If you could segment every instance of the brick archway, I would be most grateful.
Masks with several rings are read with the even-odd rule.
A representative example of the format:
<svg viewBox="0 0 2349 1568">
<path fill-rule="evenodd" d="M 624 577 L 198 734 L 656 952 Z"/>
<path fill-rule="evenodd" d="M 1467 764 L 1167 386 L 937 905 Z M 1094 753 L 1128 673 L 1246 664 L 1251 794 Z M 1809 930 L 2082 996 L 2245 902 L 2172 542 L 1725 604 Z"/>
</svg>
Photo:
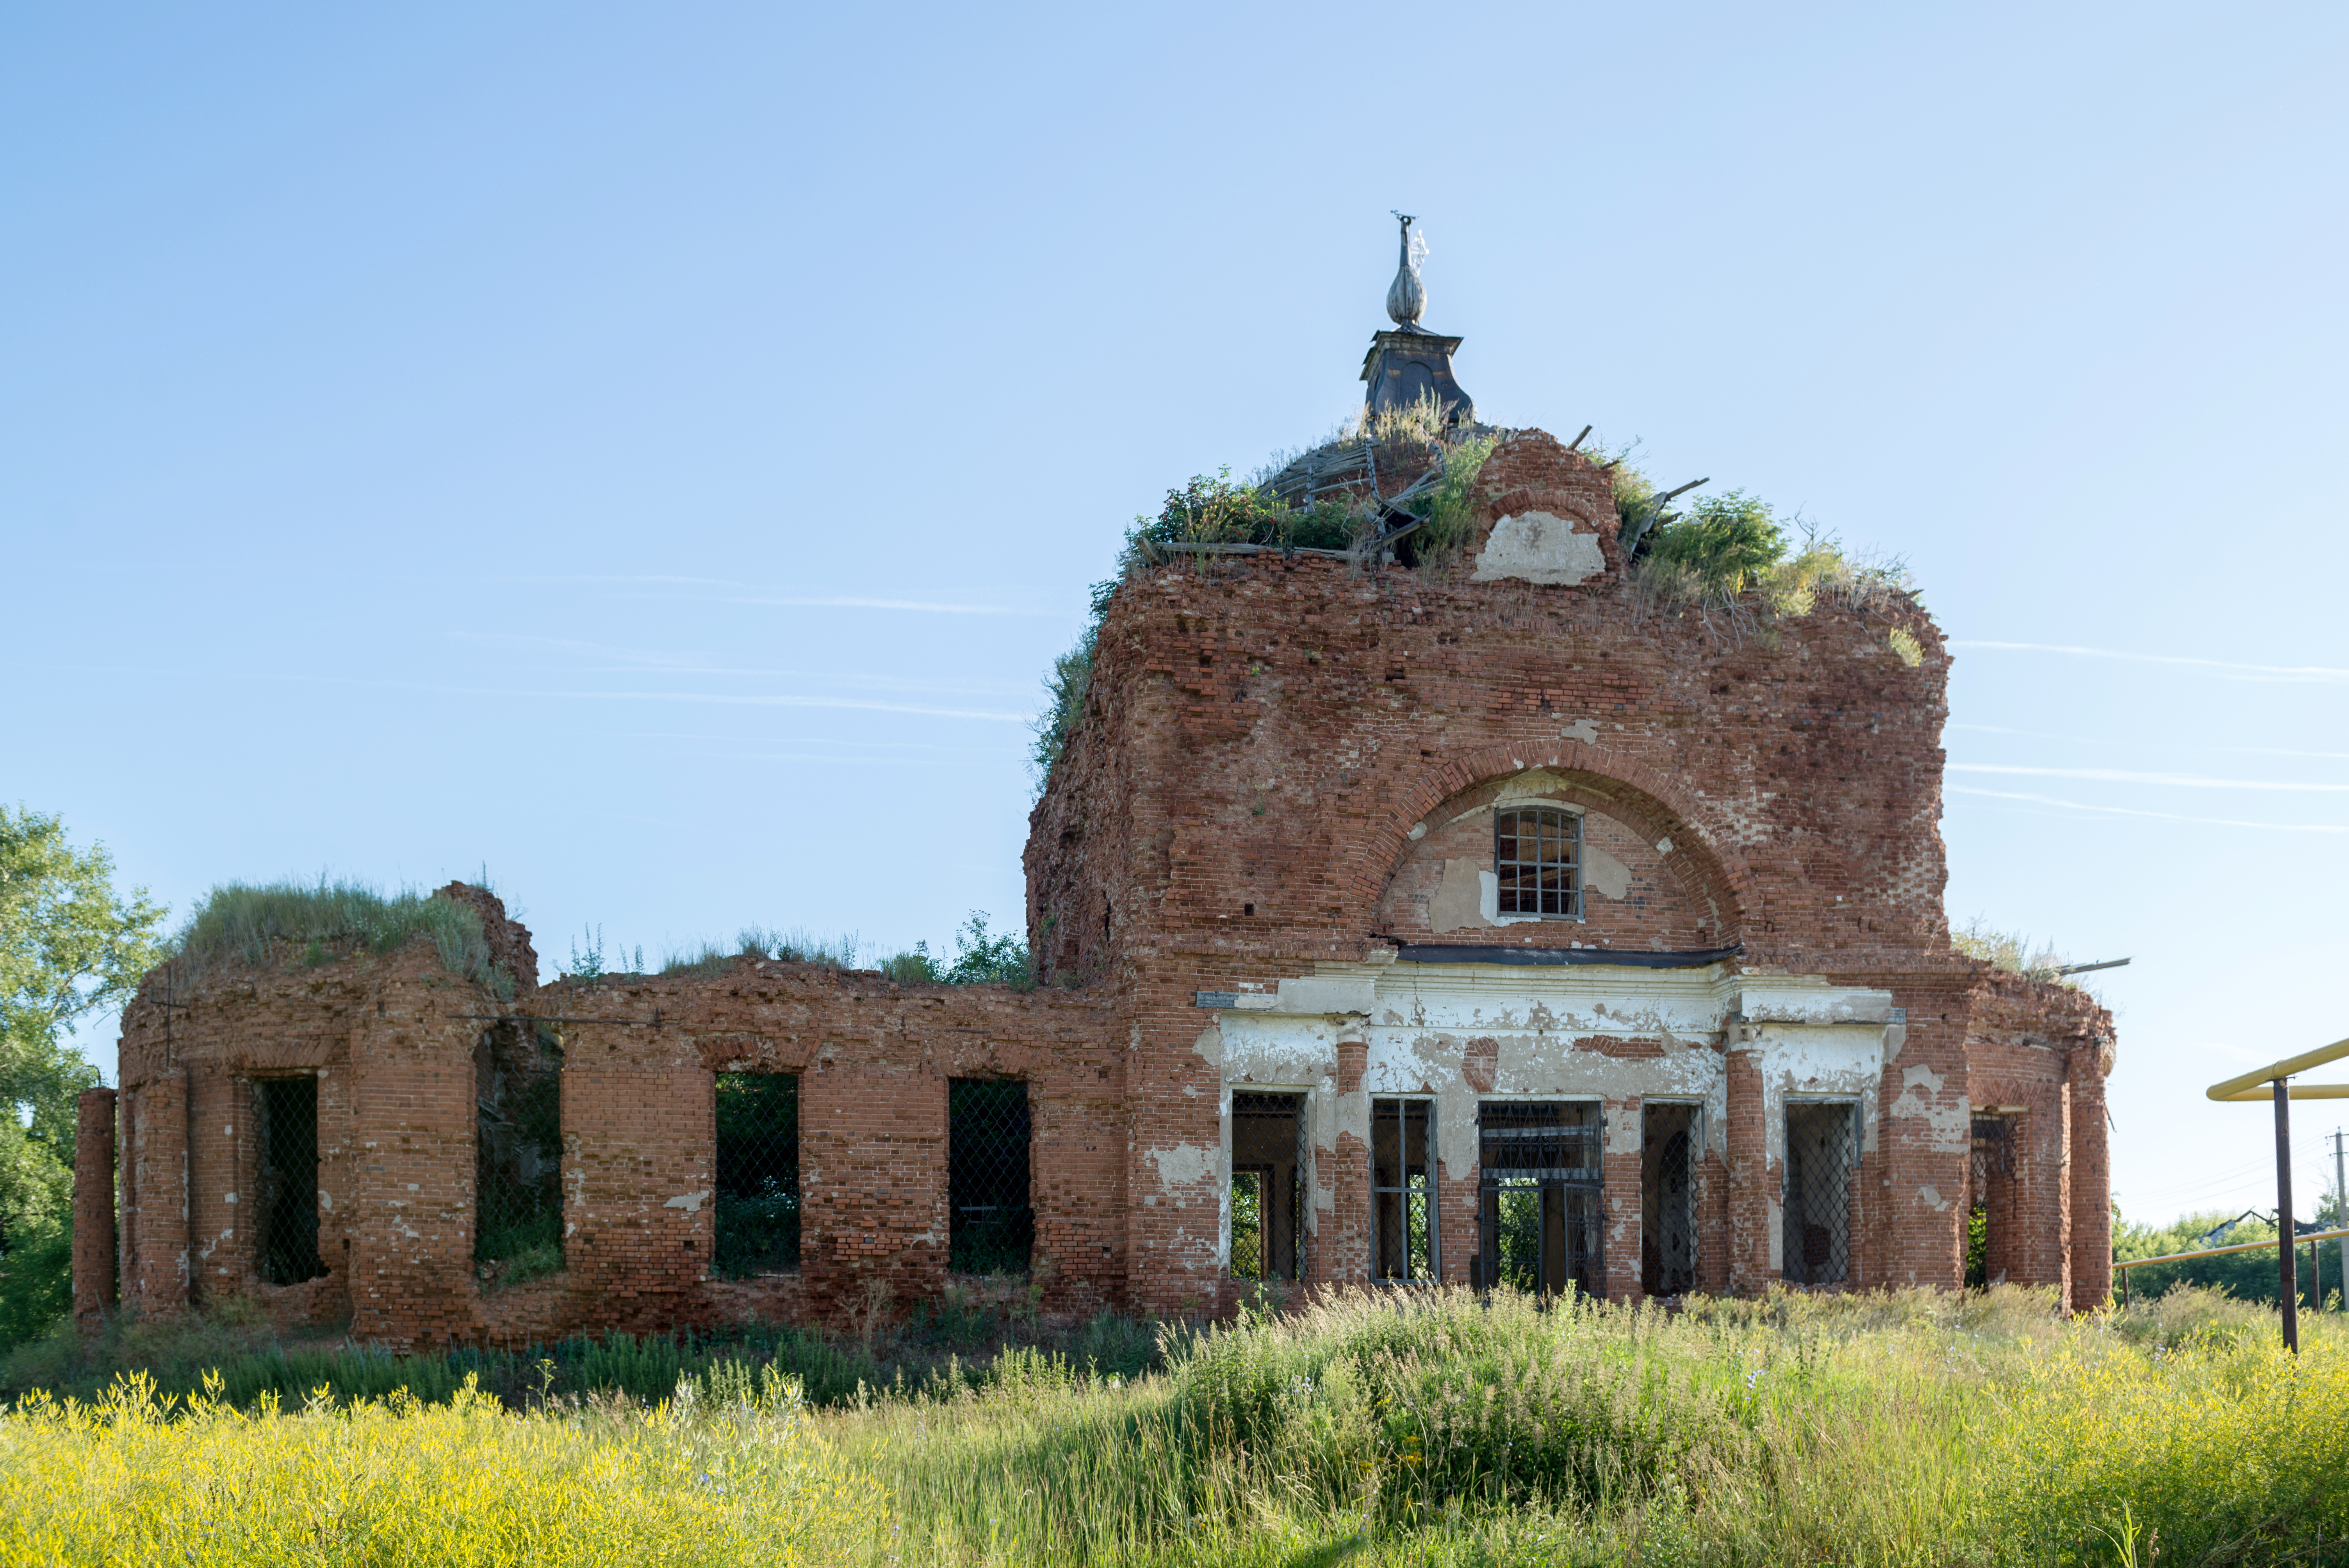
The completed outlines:
<svg viewBox="0 0 2349 1568">
<path fill-rule="evenodd" d="M 1547 748 L 1487 747 L 1405 769 L 1374 810 L 1374 822 L 1352 894 L 1361 908 L 1375 909 L 1407 851 L 1409 830 L 1448 800 L 1483 785 L 1537 768 L 1588 780 L 1655 839 L 1671 838 L 1676 861 L 1682 857 L 1702 892 L 1718 897 L 1723 933 L 1735 938 L 1759 912 L 1755 877 L 1742 858 L 1717 846 L 1697 825 L 1690 803 L 1671 781 L 1645 764 L 1591 743 L 1563 739 Z"/>
</svg>

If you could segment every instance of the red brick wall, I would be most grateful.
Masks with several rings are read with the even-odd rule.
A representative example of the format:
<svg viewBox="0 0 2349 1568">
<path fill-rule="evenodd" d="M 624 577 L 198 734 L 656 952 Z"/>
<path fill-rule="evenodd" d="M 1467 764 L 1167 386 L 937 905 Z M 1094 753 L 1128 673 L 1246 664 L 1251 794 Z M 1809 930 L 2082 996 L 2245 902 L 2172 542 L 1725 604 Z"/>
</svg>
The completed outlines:
<svg viewBox="0 0 2349 1568">
<path fill-rule="evenodd" d="M 117 1298 L 116 1222 L 116 1091 L 98 1087 L 82 1092 L 78 1099 L 71 1239 L 72 1301 L 75 1315 L 85 1326 L 95 1322 L 115 1305 Z"/>
<path fill-rule="evenodd" d="M 1827 594 L 1804 617 L 1663 607 L 1623 584 L 1607 474 L 1540 432 L 1519 432 L 1495 451 L 1480 481 L 1478 535 L 1503 514 L 1546 510 L 1595 533 L 1609 570 L 1580 587 L 1473 580 L 1471 560 L 1405 570 L 1274 554 L 1158 567 L 1122 584 L 1102 625 L 1084 714 L 1030 820 L 1028 930 L 1039 969 L 1074 988 L 896 987 L 874 975 L 774 964 L 529 989 L 530 935 L 479 889 L 443 890 L 481 911 L 491 946 L 526 980 L 516 1007 L 535 1016 L 630 1020 L 563 1024 L 567 1270 L 555 1280 L 483 1295 L 471 1265 L 474 1039 L 505 1002 L 440 972 L 428 950 L 156 980 L 125 1015 L 122 1103 L 125 1295 L 162 1305 L 214 1289 L 253 1289 L 286 1315 L 349 1304 L 355 1330 L 396 1343 L 872 1308 L 864 1281 L 878 1274 L 896 1311 L 945 1283 L 946 1082 L 956 1076 L 1018 1076 L 1030 1084 L 1040 1274 L 1048 1310 L 1205 1310 L 1231 1298 L 1220 1249 L 1222 1067 L 1197 992 L 1274 987 L 1321 960 L 1362 960 L 1402 939 L 1476 940 L 1475 930 L 1433 931 L 1426 900 L 1444 861 L 1490 857 L 1489 816 L 1454 821 L 1536 767 L 1586 813 L 1587 841 L 1624 865 L 1626 895 L 1589 899 L 1587 920 L 1507 926 L 1512 946 L 1739 947 L 1739 966 L 1889 993 L 1908 1021 L 1892 1028 L 1854 1202 L 1856 1284 L 1957 1284 L 1962 1263 L 1967 1113 L 1989 1093 L 2025 1109 L 2015 1267 L 2030 1278 L 2104 1289 L 2102 1075 L 2111 1021 L 2076 994 L 1982 974 L 1948 945 L 1939 820 L 1948 659 L 1939 630 L 1906 599 L 1857 605 Z M 806 1208 L 800 1275 L 740 1284 L 709 1280 L 712 1074 L 731 1068 L 801 1074 Z M 250 1164 L 251 1077 L 319 1073 L 327 1281 L 277 1297 L 252 1283 L 249 1221 L 230 1202 Z M 1779 1179 L 1761 1075 L 1730 1020 L 1725 1114 L 1699 1168 L 1699 1272 L 1710 1288 L 1766 1287 Z M 1370 1268 L 1367 1158 L 1360 1138 L 1324 1119 L 1314 1166 L 1312 1278 L 1362 1280 Z M 1607 1274 L 1619 1292 L 1639 1282 L 1638 1156 L 1609 1150 Z M 1475 1250 L 1475 1152 L 1444 1148 L 1440 1204 L 1446 1274 L 1462 1278 Z M 1338 1109 L 1359 1123 L 1363 1061 L 1336 1048 Z M 1924 650 L 1912 666 L 1888 642 L 1899 627 Z"/>
</svg>

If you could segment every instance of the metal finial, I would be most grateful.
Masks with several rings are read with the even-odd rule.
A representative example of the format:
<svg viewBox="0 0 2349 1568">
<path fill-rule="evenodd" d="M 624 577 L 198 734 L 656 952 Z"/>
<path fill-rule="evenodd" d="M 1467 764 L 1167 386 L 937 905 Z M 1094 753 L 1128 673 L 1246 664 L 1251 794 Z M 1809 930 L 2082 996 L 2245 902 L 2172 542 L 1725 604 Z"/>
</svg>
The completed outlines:
<svg viewBox="0 0 2349 1568">
<path fill-rule="evenodd" d="M 1393 214 L 1401 222 L 1400 252 L 1398 273 L 1387 294 L 1386 311 L 1400 327 L 1413 329 L 1424 308 L 1424 291 L 1412 255 L 1410 229 L 1416 217 L 1395 211 Z"/>
</svg>

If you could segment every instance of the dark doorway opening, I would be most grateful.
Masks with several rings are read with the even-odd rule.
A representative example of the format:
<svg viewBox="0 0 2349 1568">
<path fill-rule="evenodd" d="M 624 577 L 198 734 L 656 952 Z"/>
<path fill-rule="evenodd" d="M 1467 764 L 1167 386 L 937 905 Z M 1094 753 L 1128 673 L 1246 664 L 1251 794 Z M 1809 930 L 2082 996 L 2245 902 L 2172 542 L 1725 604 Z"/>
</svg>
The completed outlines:
<svg viewBox="0 0 2349 1568">
<path fill-rule="evenodd" d="M 736 1278 L 791 1271 L 799 1267 L 802 1224 L 800 1167 L 799 1080 L 795 1074 L 720 1073 L 715 1084 L 716 1168 L 714 1268 L 722 1277 Z"/>
<path fill-rule="evenodd" d="M 1030 1267 L 1033 1242 L 1033 1212 L 1030 1204 L 1030 1112 L 1026 1081 L 1000 1079 L 953 1079 L 949 1081 L 949 1269 L 975 1274 L 1021 1274 Z"/>
<path fill-rule="evenodd" d="M 1651 1296 L 1682 1295 L 1694 1289 L 1697 1282 L 1693 1185 L 1697 1108 L 1691 1105 L 1645 1105 L 1642 1132 L 1642 1289 Z"/>
<path fill-rule="evenodd" d="M 1856 1159 L 1856 1106 L 1848 1102 L 1790 1104 L 1786 1109 L 1782 1273 L 1786 1282 L 1816 1285 L 1845 1282 L 1849 1276 L 1850 1251 L 1849 1211 Z"/>
<path fill-rule="evenodd" d="M 1236 1092 L 1233 1097 L 1230 1274 L 1235 1280 L 1296 1280 L 1303 1277 L 1303 1095 Z"/>
<path fill-rule="evenodd" d="M 1605 1294 L 1600 1242 L 1600 1109 L 1589 1102 L 1495 1101 L 1479 1105 L 1480 1251 L 1474 1282 L 1481 1288 L 1505 1285 L 1536 1294 L 1557 1295 L 1572 1287 L 1594 1297 Z"/>
<path fill-rule="evenodd" d="M 1971 1288 L 1985 1288 L 2005 1271 L 1992 1268 L 1993 1230 L 1992 1212 L 1994 1194 L 2005 1201 L 2001 1206 L 2012 1210 L 2013 1147 L 2010 1120 L 2003 1116 L 1976 1114 L 1971 1118 L 1964 1284 Z"/>
<path fill-rule="evenodd" d="M 561 1046 L 552 1026 L 512 1019 L 485 1031 L 476 1045 L 476 1199 L 474 1257 L 484 1283 L 512 1284 L 552 1273 L 562 1266 L 560 1088 Z"/>
<path fill-rule="evenodd" d="M 318 1250 L 318 1144 L 316 1078 L 303 1077 L 255 1080 L 257 1271 L 264 1281 L 281 1285 L 295 1284 L 328 1273 Z"/>
</svg>

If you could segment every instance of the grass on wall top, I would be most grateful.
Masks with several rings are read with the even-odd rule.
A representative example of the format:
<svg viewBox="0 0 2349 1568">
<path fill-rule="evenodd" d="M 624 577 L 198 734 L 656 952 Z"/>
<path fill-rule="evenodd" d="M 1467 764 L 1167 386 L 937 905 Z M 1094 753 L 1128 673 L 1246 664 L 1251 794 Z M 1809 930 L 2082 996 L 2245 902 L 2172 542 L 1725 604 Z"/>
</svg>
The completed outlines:
<svg viewBox="0 0 2349 1568">
<path fill-rule="evenodd" d="M 360 953 L 388 954 L 421 934 L 429 938 L 444 970 L 491 985 L 504 998 L 512 995 L 513 977 L 492 966 L 480 913 L 469 905 L 408 888 L 389 894 L 365 882 L 322 875 L 316 884 L 287 880 L 263 883 L 235 882 L 215 884 L 172 938 L 173 960 L 191 979 L 223 964 L 264 965 L 294 954 L 313 966 Z"/>
</svg>

